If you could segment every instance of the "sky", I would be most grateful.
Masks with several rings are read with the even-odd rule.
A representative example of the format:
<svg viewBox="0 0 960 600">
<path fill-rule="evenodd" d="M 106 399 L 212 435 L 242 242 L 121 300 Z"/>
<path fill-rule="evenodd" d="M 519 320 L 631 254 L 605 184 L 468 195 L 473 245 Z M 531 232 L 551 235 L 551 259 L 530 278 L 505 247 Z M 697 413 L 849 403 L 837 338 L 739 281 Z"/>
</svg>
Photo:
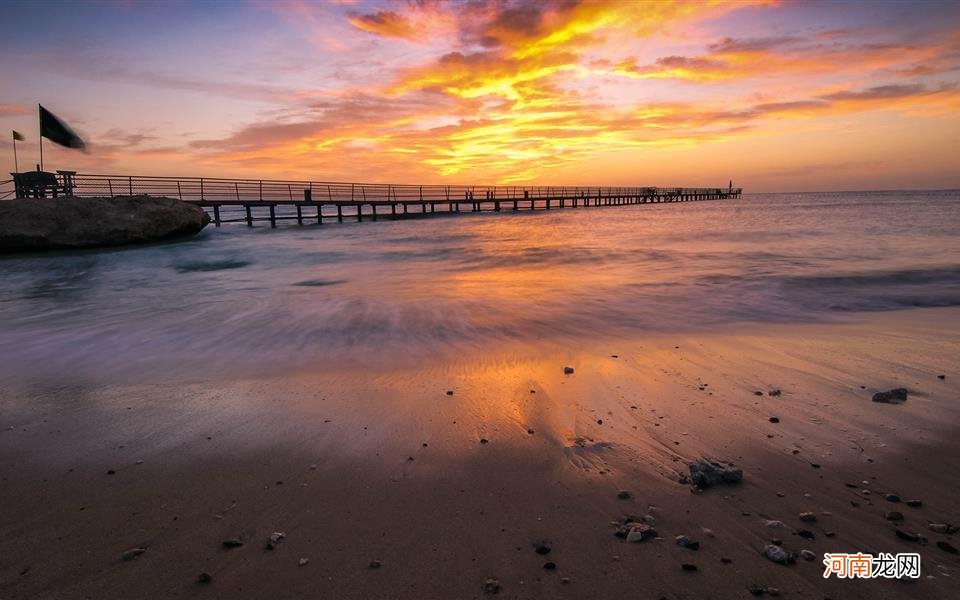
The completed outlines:
<svg viewBox="0 0 960 600">
<path fill-rule="evenodd" d="M 37 160 L 37 102 L 69 123 L 89 145 L 86 154 L 44 143 L 45 167 L 93 173 L 407 183 L 692 186 L 742 186 L 749 191 L 960 188 L 960 2 L 806 2 L 750 0 L 735 2 L 534 0 L 405 1 L 338 1 L 322 2 L 0 2 L 0 127 L 7 130 L 0 143 L 4 170 L 14 170 L 10 129 L 19 130 L 28 140 L 16 143 L 22 169 L 31 168 Z"/>
</svg>

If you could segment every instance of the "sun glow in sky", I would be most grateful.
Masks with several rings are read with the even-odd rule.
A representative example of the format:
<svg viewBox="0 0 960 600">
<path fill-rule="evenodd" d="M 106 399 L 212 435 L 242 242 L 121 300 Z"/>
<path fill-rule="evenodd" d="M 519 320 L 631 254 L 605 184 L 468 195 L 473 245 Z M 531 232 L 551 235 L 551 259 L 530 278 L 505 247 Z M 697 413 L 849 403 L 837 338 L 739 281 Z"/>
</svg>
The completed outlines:
<svg viewBox="0 0 960 600">
<path fill-rule="evenodd" d="M 510 183 L 719 186 L 731 179 L 751 191 L 960 187 L 960 2 L 804 2 L 745 0 L 739 2 L 526 0 L 442 2 L 205 2 L 0 3 L 5 33 L 0 45 L 0 127 L 21 131 L 29 140 L 18 144 L 22 167 L 36 163 L 37 101 L 72 124 L 91 146 L 87 155 L 45 144 L 47 167 L 98 173 L 228 176 L 412 183 Z M 13 168 L 9 130 L 0 150 Z"/>
</svg>

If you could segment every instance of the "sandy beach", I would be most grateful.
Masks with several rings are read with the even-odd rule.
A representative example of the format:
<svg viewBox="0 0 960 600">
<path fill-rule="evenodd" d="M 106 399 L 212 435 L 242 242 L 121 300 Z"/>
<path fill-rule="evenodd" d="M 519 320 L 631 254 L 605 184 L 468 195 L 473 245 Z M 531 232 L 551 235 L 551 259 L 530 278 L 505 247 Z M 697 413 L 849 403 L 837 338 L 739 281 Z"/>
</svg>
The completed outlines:
<svg viewBox="0 0 960 600">
<path fill-rule="evenodd" d="M 505 345 L 492 352 L 465 352 L 441 363 L 410 361 L 389 369 L 355 362 L 269 377 L 140 385 L 4 388 L 0 408 L 0 598 L 274 597 L 279 598 L 599 598 L 749 598 L 751 587 L 794 598 L 949 598 L 960 559 L 935 545 L 938 540 L 960 545 L 951 535 L 930 531 L 929 523 L 960 523 L 958 415 L 959 308 L 860 314 L 843 321 L 810 325 L 748 325 L 697 333 L 643 335 L 580 346 Z M 823 552 L 920 552 L 922 578 L 902 581 L 823 579 Z M 704 457 L 732 462 L 743 470 L 743 482 L 696 491 L 687 481 L 689 461 Z M 659 537 L 632 544 L 616 537 L 617 522 L 648 517 Z M 781 566 L 762 555 L 773 539 L 791 552 L 811 550 L 817 558 Z M 903 404 L 872 403 L 873 393 L 899 386 L 910 390 Z M 897 538 L 895 528 L 922 536 L 918 543 Z M 680 534 L 700 544 L 696 551 L 676 544 Z M 273 549 L 266 548 L 273 532 L 284 533 Z M 900 522 L 885 519 L 889 510 L 902 513 Z M 815 522 L 800 521 L 802 512 L 814 512 Z"/>
</svg>

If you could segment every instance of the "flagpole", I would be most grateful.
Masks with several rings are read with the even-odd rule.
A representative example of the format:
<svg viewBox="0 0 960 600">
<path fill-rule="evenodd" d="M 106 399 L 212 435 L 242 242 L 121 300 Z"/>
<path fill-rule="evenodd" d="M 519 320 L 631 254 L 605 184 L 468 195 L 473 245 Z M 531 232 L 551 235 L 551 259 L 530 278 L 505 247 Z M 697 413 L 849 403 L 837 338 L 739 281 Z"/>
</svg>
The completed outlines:
<svg viewBox="0 0 960 600">
<path fill-rule="evenodd" d="M 43 156 L 42 141 L 43 137 L 42 124 L 40 109 L 40 105 L 38 103 L 38 123 L 40 135 L 39 136 L 40 162 L 40 171 L 43 171 Z"/>
<path fill-rule="evenodd" d="M 13 150 L 15 161 L 15 170 L 18 174 L 19 172 L 18 161 L 17 155 L 16 144 L 16 135 L 12 133 L 13 139 Z"/>
</svg>

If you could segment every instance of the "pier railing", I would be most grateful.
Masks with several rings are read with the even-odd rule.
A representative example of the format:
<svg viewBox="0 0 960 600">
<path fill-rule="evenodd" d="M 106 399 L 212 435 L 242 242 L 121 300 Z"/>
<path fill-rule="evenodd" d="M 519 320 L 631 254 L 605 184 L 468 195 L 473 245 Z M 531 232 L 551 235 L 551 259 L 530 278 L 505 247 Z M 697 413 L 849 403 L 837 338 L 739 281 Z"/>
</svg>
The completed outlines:
<svg viewBox="0 0 960 600">
<path fill-rule="evenodd" d="M 511 186 L 383 184 L 289 180 L 268 180 L 195 177 L 165 177 L 121 175 L 76 174 L 66 183 L 72 195 L 80 197 L 146 195 L 171 197 L 194 202 L 287 202 L 306 201 L 330 203 L 411 202 L 440 202 L 496 199 L 507 200 L 529 198 L 539 199 L 584 197 L 673 196 L 726 193 L 740 190 L 723 188 L 644 187 L 584 186 Z"/>
</svg>

